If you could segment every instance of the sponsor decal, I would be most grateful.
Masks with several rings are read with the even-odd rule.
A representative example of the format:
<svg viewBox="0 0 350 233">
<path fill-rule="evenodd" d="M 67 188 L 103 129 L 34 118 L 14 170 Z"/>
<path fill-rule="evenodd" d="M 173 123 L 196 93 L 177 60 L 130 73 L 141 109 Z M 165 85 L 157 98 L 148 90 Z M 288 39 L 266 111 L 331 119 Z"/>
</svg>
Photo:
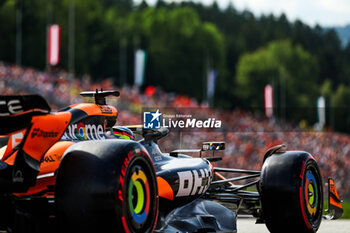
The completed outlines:
<svg viewBox="0 0 350 233">
<path fill-rule="evenodd" d="M 49 138 L 53 138 L 57 137 L 59 133 L 54 131 L 45 131 L 39 128 L 35 128 L 33 130 L 32 129 L 31 138 L 38 137 Z"/>
<path fill-rule="evenodd" d="M 76 134 L 79 139 L 86 140 L 87 138 L 87 134 L 85 126 L 83 123 L 79 123 L 77 126 L 77 134 Z"/>
<path fill-rule="evenodd" d="M 23 112 L 23 108 L 20 103 L 20 100 L 16 99 L 12 99 L 14 100 L 10 100 L 7 102 L 4 100 L 0 101 L 0 116 L 7 116 L 11 114 L 15 114 Z"/>
<path fill-rule="evenodd" d="M 81 122 L 77 124 L 68 125 L 67 129 L 62 138 L 63 140 L 67 139 L 84 140 L 103 140 L 105 139 L 103 125 L 85 124 Z"/>
<path fill-rule="evenodd" d="M 162 156 L 160 155 L 156 156 L 154 156 L 154 160 L 157 161 L 161 161 L 162 160 Z"/>
<path fill-rule="evenodd" d="M 24 131 L 23 131 L 16 133 L 12 134 L 10 139 L 12 143 L 12 147 L 11 149 L 15 148 L 18 145 L 22 142 L 24 135 Z"/>
<path fill-rule="evenodd" d="M 52 157 L 54 156 L 49 155 L 44 157 L 43 156 L 42 162 L 45 163 L 49 163 L 57 161 Z"/>
<path fill-rule="evenodd" d="M 18 169 L 15 173 L 15 175 L 14 175 L 12 180 L 14 181 L 12 182 L 19 183 L 23 183 L 24 180 L 22 172 L 19 170 Z"/>
<path fill-rule="evenodd" d="M 195 170 L 178 172 L 179 180 L 179 188 L 176 197 L 179 197 L 200 194 L 204 193 L 209 187 L 210 183 L 212 179 L 212 174 L 211 170 L 205 169 L 198 169 L 200 170 Z"/>
<path fill-rule="evenodd" d="M 159 112 L 159 108 L 156 112 L 147 111 L 143 113 L 143 127 L 147 129 L 159 129 L 161 126 L 161 112 Z"/>
<path fill-rule="evenodd" d="M 112 114 L 113 112 L 112 108 L 108 106 L 100 105 L 100 109 L 102 113 L 107 114 Z"/>
<path fill-rule="evenodd" d="M 61 159 L 62 155 L 56 154 L 52 154 L 50 155 L 46 155 L 42 158 L 41 162 L 45 163 L 49 163 L 59 161 Z"/>
</svg>

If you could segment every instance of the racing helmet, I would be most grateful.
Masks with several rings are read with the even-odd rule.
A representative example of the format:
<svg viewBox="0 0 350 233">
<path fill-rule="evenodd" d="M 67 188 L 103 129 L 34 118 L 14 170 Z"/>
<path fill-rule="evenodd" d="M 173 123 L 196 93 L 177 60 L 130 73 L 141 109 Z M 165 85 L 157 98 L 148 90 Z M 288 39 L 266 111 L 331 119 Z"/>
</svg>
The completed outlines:
<svg viewBox="0 0 350 233">
<path fill-rule="evenodd" d="M 128 128 L 121 126 L 114 126 L 112 129 L 113 135 L 118 138 L 121 139 L 135 140 L 135 138 L 133 132 Z"/>
</svg>

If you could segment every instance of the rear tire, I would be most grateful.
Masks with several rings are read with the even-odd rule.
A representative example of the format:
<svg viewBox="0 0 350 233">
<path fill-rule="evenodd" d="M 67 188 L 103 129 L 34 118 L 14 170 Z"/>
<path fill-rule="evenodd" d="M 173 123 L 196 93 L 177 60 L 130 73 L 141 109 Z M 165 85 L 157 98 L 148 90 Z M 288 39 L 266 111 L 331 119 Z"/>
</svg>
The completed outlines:
<svg viewBox="0 0 350 233">
<path fill-rule="evenodd" d="M 152 232 L 154 229 L 156 224 L 158 213 L 158 207 L 157 188 L 155 174 L 152 168 L 149 160 L 142 156 L 133 156 L 127 166 L 124 178 L 124 184 L 122 190 L 122 199 L 119 195 L 118 199 L 123 208 L 119 209 L 123 226 L 125 232 L 137 232 L 141 233 L 146 232 Z"/>
<path fill-rule="evenodd" d="M 293 151 L 276 153 L 266 159 L 262 168 L 260 189 L 263 218 L 269 231 L 273 233 L 282 232 L 290 232 L 307 233 L 316 232 L 320 225 L 322 219 L 323 203 L 323 189 L 321 175 L 317 163 L 311 155 L 305 152 Z"/>
<path fill-rule="evenodd" d="M 146 151 L 139 143 L 125 140 L 109 140 L 106 141 L 79 143 L 72 147 L 62 160 L 57 174 L 56 187 L 56 194 L 55 194 L 59 227 L 62 232 L 152 232 L 156 225 L 158 214 L 158 195 L 155 171 L 151 159 Z"/>
</svg>

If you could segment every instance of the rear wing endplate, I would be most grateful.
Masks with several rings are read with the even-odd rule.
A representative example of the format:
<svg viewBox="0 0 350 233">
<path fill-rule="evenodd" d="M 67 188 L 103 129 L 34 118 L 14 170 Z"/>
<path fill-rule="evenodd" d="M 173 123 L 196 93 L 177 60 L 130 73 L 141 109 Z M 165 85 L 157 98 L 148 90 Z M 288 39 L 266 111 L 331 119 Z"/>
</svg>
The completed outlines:
<svg viewBox="0 0 350 233">
<path fill-rule="evenodd" d="M 324 218 L 333 220 L 341 218 L 343 216 L 343 212 L 342 201 L 339 196 L 333 179 L 332 178 L 328 178 L 328 210 L 326 210 L 328 213 L 328 215 Z"/>
</svg>

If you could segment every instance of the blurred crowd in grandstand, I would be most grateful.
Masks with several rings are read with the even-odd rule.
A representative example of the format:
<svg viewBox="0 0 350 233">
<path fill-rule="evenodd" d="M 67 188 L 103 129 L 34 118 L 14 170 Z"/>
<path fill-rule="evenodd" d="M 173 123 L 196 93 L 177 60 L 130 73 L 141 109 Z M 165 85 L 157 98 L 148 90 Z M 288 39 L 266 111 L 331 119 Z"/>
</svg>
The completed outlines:
<svg viewBox="0 0 350 233">
<path fill-rule="evenodd" d="M 228 167 L 254 169 L 260 170 L 264 154 L 269 147 L 281 144 L 286 144 L 288 150 L 302 150 L 310 152 L 316 159 L 320 166 L 324 181 L 330 176 L 335 178 L 341 194 L 350 198 L 350 136 L 330 131 L 316 132 L 311 128 L 306 129 L 266 118 L 261 115 L 240 110 L 225 110 L 211 109 L 206 106 L 202 106 L 193 99 L 172 93 L 167 93 L 156 87 L 147 87 L 142 94 L 138 87 L 125 86 L 120 88 L 113 86 L 112 82 L 107 79 L 97 84 L 91 82 L 88 76 L 84 76 L 79 79 L 75 78 L 70 74 L 62 71 L 48 72 L 37 71 L 33 69 L 0 63 L 0 94 L 5 95 L 27 93 L 39 93 L 47 99 L 51 107 L 55 110 L 74 103 L 78 103 L 86 100 L 79 96 L 79 92 L 85 90 L 93 90 L 103 88 L 104 90 L 115 89 L 120 90 L 121 94 L 120 98 L 109 98 L 108 101 L 111 105 L 115 105 L 119 111 L 117 125 L 142 124 L 141 113 L 144 107 L 188 108 L 200 110 L 198 114 L 204 118 L 214 118 L 222 120 L 222 128 L 218 131 L 187 130 L 180 133 L 172 133 L 161 141 L 160 146 L 163 151 L 170 151 L 176 148 L 199 148 L 202 141 L 226 141 L 226 148 L 225 152 L 219 152 L 223 159 L 218 165 Z"/>
</svg>

